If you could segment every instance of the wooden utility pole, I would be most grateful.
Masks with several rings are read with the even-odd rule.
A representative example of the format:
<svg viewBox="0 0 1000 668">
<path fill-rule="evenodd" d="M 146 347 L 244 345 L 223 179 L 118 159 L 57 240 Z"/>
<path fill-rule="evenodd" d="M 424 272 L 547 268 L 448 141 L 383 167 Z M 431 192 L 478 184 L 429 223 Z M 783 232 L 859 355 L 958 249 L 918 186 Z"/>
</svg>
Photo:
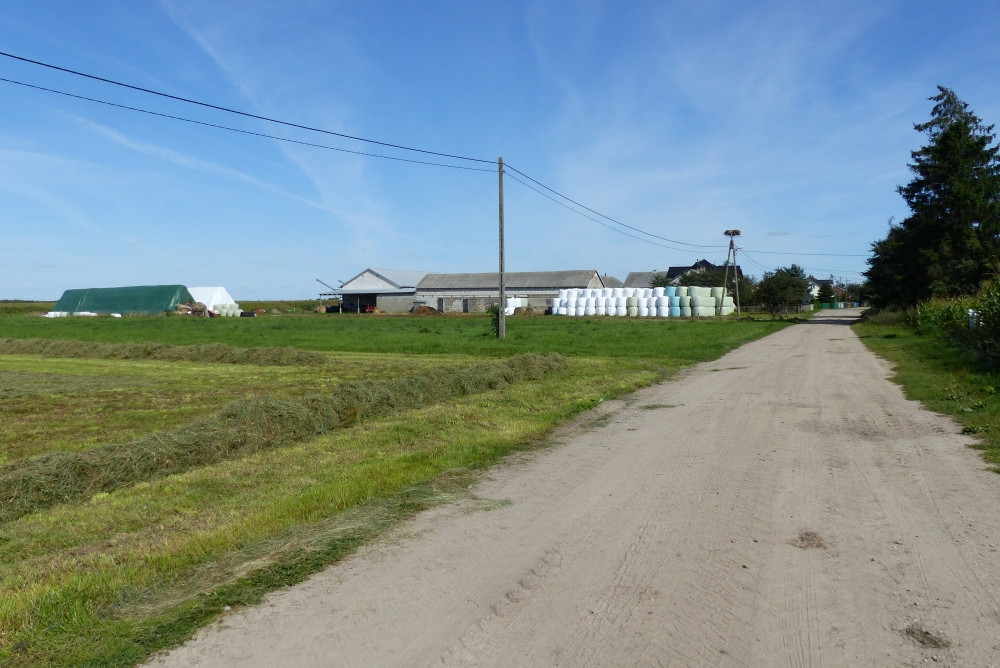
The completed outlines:
<svg viewBox="0 0 1000 668">
<path fill-rule="evenodd" d="M 730 256 L 732 256 L 734 268 L 734 274 L 737 288 L 736 293 L 738 300 L 738 291 L 739 277 L 736 272 L 735 263 L 735 249 L 734 238 L 740 235 L 740 230 L 731 229 L 724 232 L 730 239 L 725 268 L 723 287 L 723 296 L 717 315 L 721 316 L 727 292 L 728 277 Z"/>
<path fill-rule="evenodd" d="M 738 248 L 733 244 L 733 261 L 735 281 L 735 288 L 736 298 L 735 300 L 738 319 L 741 316 L 740 305 L 739 286 L 740 278 L 736 256 Z"/>
<path fill-rule="evenodd" d="M 503 179 L 504 169 L 502 157 L 498 157 L 498 164 L 499 192 L 499 315 L 497 336 L 501 339 L 505 339 L 505 310 L 506 306 L 504 266 L 504 196 Z"/>
</svg>

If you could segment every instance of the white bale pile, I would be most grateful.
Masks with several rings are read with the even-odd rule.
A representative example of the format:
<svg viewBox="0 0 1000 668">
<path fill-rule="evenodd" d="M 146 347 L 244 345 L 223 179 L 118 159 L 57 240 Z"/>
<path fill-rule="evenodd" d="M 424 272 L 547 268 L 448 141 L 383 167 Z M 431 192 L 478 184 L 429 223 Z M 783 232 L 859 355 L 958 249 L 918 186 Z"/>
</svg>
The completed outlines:
<svg viewBox="0 0 1000 668">
<path fill-rule="evenodd" d="M 654 288 L 563 289 L 559 291 L 558 297 L 550 300 L 551 314 L 556 315 L 581 316 L 598 315 L 640 317 L 713 317 L 717 315 L 729 315 L 735 311 L 733 298 L 728 295 L 723 299 L 723 287 L 703 287 L 667 286 Z M 512 313 L 514 309 L 508 301 L 508 313 Z"/>
</svg>

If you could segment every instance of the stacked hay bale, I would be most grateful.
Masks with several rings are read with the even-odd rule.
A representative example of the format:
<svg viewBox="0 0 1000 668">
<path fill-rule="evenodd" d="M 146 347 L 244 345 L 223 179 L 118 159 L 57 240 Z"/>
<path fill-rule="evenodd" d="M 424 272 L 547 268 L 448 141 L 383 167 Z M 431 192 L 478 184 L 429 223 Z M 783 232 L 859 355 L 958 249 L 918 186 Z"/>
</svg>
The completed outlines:
<svg viewBox="0 0 1000 668">
<path fill-rule="evenodd" d="M 717 315 L 728 315 L 735 311 L 733 299 L 729 296 L 723 297 L 723 288 L 675 286 L 649 288 L 562 289 L 556 298 L 549 300 L 552 315 L 583 316 L 603 315 L 637 317 L 713 317 Z"/>
</svg>

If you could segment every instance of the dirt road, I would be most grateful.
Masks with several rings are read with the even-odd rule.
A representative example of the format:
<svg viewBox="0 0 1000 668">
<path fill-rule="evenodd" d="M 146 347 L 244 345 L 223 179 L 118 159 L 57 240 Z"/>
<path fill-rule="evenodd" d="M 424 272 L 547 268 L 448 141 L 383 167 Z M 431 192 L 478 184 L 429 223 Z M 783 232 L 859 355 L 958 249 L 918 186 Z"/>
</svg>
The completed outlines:
<svg viewBox="0 0 1000 668">
<path fill-rule="evenodd" d="M 405 528 L 295 588 L 275 593 L 257 608 L 237 611 L 154 665 L 195 666 L 599 666 L 620 665 L 819 666 L 1000 665 L 1000 476 L 989 472 L 955 424 L 904 399 L 900 388 L 888 381 L 888 366 L 870 354 L 847 326 L 854 312 L 831 312 L 739 349 L 714 363 L 702 364 L 679 378 L 603 406 L 557 434 L 555 446 L 514 460 L 487 474 L 470 501 L 426 513 Z"/>
</svg>

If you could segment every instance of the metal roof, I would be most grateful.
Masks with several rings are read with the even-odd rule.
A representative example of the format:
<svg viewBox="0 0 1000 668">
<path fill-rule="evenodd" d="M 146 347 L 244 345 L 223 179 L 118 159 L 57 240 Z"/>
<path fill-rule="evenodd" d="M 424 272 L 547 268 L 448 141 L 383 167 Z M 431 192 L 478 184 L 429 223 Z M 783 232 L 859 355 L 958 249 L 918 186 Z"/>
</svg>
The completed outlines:
<svg viewBox="0 0 1000 668">
<path fill-rule="evenodd" d="M 350 287 L 351 283 L 366 276 L 370 276 L 385 282 L 389 289 L 399 289 L 408 288 L 413 289 L 427 273 L 426 271 L 397 270 L 387 269 L 367 268 L 342 284 L 342 288 L 346 288 L 346 292 L 365 292 L 382 291 L 369 286 L 363 290 Z"/>
<path fill-rule="evenodd" d="M 663 272 L 630 272 L 624 282 L 624 287 L 637 287 L 644 288 L 649 287 L 654 276 Z"/>
<path fill-rule="evenodd" d="M 546 289 L 579 288 L 588 286 L 595 277 L 600 278 L 596 270 L 571 270 L 567 271 L 531 272 L 505 272 L 505 285 L 508 290 L 527 289 Z M 427 273 L 417 285 L 417 291 L 436 290 L 462 290 L 477 289 L 481 290 L 498 289 L 499 285 L 498 271 L 487 273 L 466 273 L 444 274 Z"/>
</svg>

